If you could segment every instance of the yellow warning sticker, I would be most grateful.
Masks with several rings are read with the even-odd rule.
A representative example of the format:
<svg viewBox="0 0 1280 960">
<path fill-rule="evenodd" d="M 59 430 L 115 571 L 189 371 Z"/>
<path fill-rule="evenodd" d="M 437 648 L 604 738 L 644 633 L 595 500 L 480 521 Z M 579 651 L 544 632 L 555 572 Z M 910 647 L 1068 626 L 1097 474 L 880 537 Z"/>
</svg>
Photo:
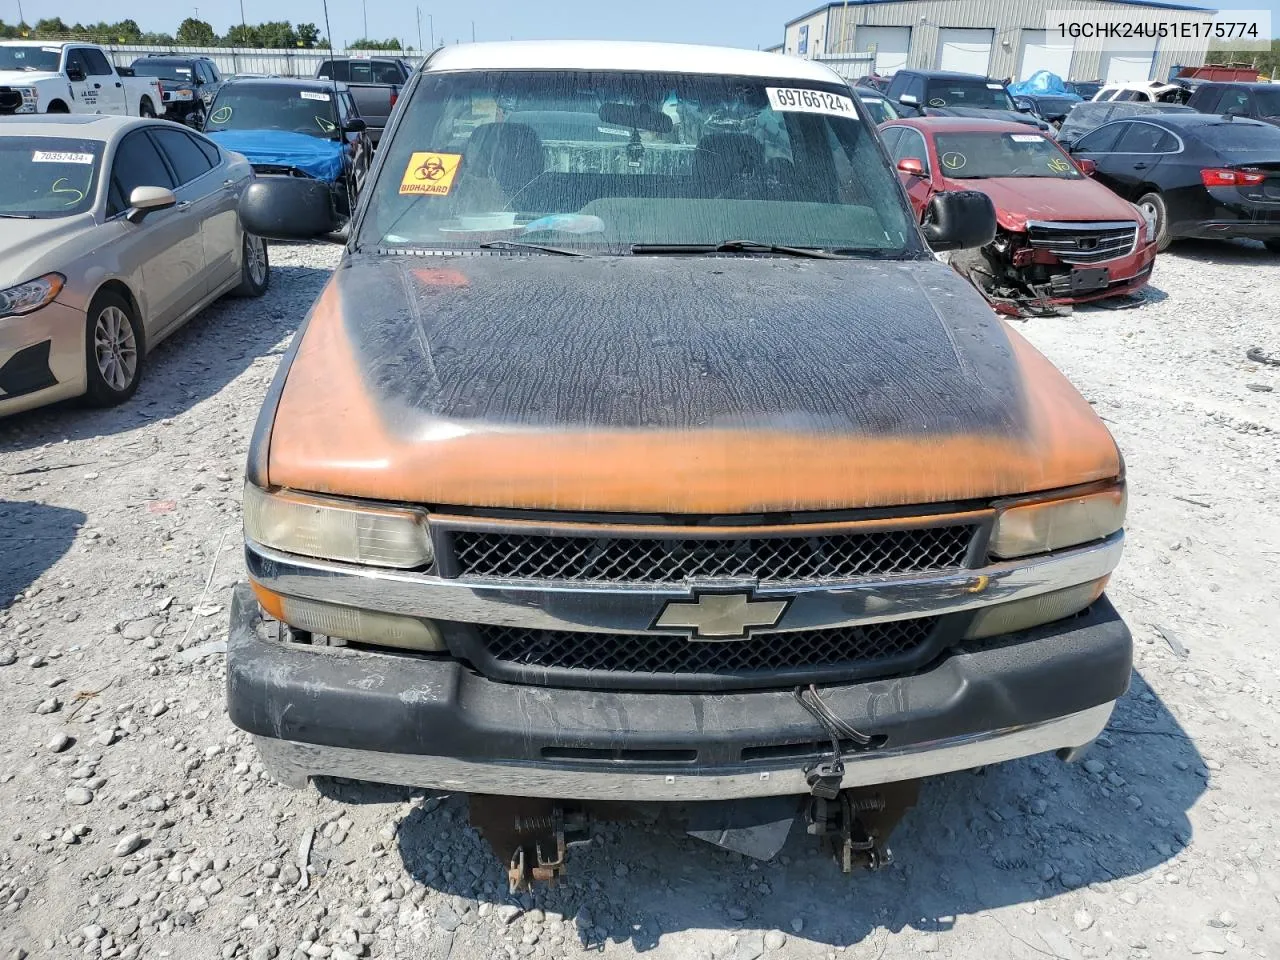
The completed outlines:
<svg viewBox="0 0 1280 960">
<path fill-rule="evenodd" d="M 1052 170 L 1059 173 L 1064 173 L 1070 169 L 1070 164 L 1064 159 L 1060 157 L 1050 157 L 1047 162 L 1047 166 Z"/>
<path fill-rule="evenodd" d="M 455 179 L 463 155 L 456 154 L 429 152 L 414 152 L 411 156 L 405 170 L 399 189 L 400 195 L 448 195 Z"/>
</svg>

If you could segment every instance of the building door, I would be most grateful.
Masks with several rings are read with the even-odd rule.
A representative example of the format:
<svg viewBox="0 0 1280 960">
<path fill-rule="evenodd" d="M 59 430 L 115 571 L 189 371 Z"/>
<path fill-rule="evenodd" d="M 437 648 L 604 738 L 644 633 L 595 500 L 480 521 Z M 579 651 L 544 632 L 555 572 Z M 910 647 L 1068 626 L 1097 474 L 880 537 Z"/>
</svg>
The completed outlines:
<svg viewBox="0 0 1280 960">
<path fill-rule="evenodd" d="M 1018 80 L 1025 80 L 1039 70 L 1048 70 L 1065 80 L 1069 78 L 1073 53 L 1073 45 L 1071 40 L 1052 36 L 1046 30 L 1022 29 L 1021 34 Z"/>
<path fill-rule="evenodd" d="M 987 76 L 994 33 L 993 29 L 943 28 L 939 32 L 939 69 Z"/>
<path fill-rule="evenodd" d="M 1134 37 L 1125 39 L 1108 39 L 1104 44 L 1100 62 L 1100 74 L 1105 83 L 1120 83 L 1152 79 L 1152 71 L 1157 50 L 1158 40 Z"/>
<path fill-rule="evenodd" d="M 890 76 L 907 65 L 911 39 L 911 27 L 864 26 L 857 26 L 855 49 L 859 52 L 874 52 L 874 70 L 877 75 Z"/>
</svg>

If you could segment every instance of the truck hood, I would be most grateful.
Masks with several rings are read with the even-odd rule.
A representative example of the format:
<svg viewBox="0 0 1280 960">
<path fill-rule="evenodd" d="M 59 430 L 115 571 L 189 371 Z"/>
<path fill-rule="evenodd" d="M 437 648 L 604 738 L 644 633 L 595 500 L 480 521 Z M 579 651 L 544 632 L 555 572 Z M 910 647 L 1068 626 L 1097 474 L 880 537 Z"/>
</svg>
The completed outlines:
<svg viewBox="0 0 1280 960">
<path fill-rule="evenodd" d="M 945 190 L 978 190 L 988 195 L 995 205 L 1000 226 L 1014 232 L 1025 232 L 1027 220 L 1068 221 L 1131 221 L 1142 223 L 1141 217 L 1133 205 L 1092 179 L 1066 180 L 1054 178 L 1009 177 L 978 179 L 946 179 Z"/>
<path fill-rule="evenodd" d="M 91 213 L 54 219 L 0 219 L 0 290 L 31 279 L 48 270 L 39 268 L 62 245 L 94 222 Z"/>
<path fill-rule="evenodd" d="M 46 81 L 52 79 L 61 79 L 61 75 L 55 72 L 41 72 L 0 70 L 0 86 L 29 86 L 38 81 Z"/>
<path fill-rule="evenodd" d="M 748 257 L 643 257 L 577 258 L 517 255 L 456 258 L 354 257 L 338 269 L 310 314 L 284 378 L 272 426 L 270 403 L 255 435 L 255 458 L 267 443 L 267 480 L 272 486 L 432 505 L 707 514 L 857 508 L 965 500 L 1055 488 L 1120 476 L 1119 454 L 1105 427 L 1063 376 L 997 317 L 964 280 L 938 261 L 821 261 Z"/>
<path fill-rule="evenodd" d="M 1033 116 L 1019 111 L 954 106 L 944 107 L 936 107 L 928 106 L 926 115 L 933 116 L 949 116 L 997 120 L 1019 123 L 1043 129 L 1047 126 Z"/>
</svg>

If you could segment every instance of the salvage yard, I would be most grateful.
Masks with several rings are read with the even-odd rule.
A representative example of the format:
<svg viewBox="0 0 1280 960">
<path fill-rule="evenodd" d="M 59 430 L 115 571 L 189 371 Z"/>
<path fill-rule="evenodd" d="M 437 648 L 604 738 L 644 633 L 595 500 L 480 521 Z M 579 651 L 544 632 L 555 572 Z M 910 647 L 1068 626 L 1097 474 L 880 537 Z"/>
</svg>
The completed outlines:
<svg viewBox="0 0 1280 960">
<path fill-rule="evenodd" d="M 1250 347 L 1280 359 L 1280 258 L 1257 245 L 1181 242 L 1159 257 L 1146 303 L 1130 311 L 1093 308 L 1014 324 L 1072 379 L 1112 428 L 1127 459 L 1130 491 L 1127 552 L 1109 591 L 1136 636 L 1136 667 L 1129 693 L 1085 763 L 1068 767 L 1047 756 L 930 781 L 893 839 L 894 866 L 847 878 L 798 830 L 779 862 L 759 865 L 664 828 L 634 823 L 599 826 L 592 845 L 573 850 L 565 884 L 511 899 L 502 867 L 468 825 L 462 799 L 334 782 L 296 793 L 268 780 L 248 739 L 225 718 L 222 657 L 231 587 L 242 578 L 239 505 L 245 454 L 259 404 L 283 350 L 341 254 L 336 246 L 272 246 L 273 285 L 262 300 L 222 300 L 159 347 L 134 400 L 114 409 L 51 408 L 0 421 L 0 812 L 0 957 L 398 957 L 475 959 L 593 955 L 665 958 L 846 957 L 1280 957 L 1279 671 L 1280 577 L 1280 368 L 1245 358 Z"/>
</svg>

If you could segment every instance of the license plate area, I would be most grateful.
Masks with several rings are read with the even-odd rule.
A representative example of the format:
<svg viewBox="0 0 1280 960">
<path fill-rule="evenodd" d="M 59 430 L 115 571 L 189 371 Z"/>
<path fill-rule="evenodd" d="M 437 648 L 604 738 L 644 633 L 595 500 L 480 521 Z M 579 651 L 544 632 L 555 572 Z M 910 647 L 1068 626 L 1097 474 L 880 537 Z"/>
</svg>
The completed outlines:
<svg viewBox="0 0 1280 960">
<path fill-rule="evenodd" d="M 1069 283 L 1070 292 L 1074 294 L 1092 292 L 1106 287 L 1109 283 L 1109 272 L 1107 268 L 1073 268 L 1070 274 Z"/>
</svg>

